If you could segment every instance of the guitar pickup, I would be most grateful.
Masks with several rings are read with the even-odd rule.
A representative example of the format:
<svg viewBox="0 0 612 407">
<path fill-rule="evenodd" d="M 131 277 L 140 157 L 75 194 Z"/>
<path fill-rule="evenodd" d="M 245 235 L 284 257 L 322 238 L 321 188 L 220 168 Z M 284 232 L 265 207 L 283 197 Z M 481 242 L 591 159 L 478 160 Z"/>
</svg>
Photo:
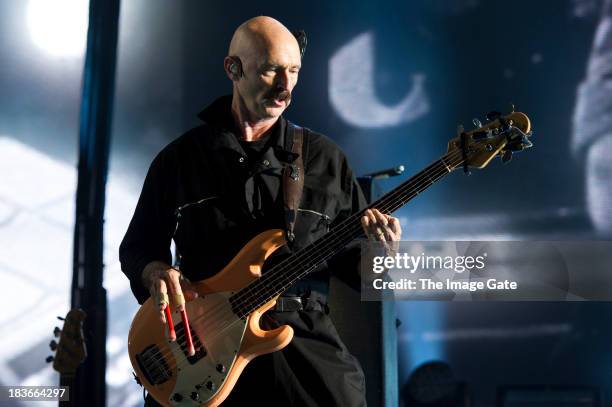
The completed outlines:
<svg viewBox="0 0 612 407">
<path fill-rule="evenodd" d="M 184 322 L 179 322 L 181 323 L 175 324 L 175 330 L 177 337 L 177 343 L 180 344 L 181 349 L 185 356 L 188 362 L 193 365 L 198 361 L 206 356 L 207 352 L 205 348 L 202 344 L 199 338 L 195 333 L 191 324 L 190 325 L 192 336 L 193 344 L 195 349 L 195 353 L 192 357 L 188 355 L 187 342 L 185 335 Z"/>
</svg>

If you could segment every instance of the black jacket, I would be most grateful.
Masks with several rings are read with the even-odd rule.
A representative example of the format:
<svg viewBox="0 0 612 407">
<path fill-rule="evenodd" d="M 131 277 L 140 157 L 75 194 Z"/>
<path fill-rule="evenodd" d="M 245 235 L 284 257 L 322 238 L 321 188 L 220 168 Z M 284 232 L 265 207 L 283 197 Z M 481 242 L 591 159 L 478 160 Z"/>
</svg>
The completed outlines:
<svg viewBox="0 0 612 407">
<path fill-rule="evenodd" d="M 259 157 L 251 161 L 234 134 L 230 109 L 231 97 L 226 96 L 218 99 L 199 115 L 204 124 L 191 130 L 168 145 L 154 159 L 147 174 L 136 209 L 120 248 L 121 267 L 131 282 L 131 288 L 139 303 L 143 303 L 150 295 L 141 282 L 141 272 L 150 261 L 158 260 L 171 264 L 170 242 L 173 237 L 180 256 L 180 270 L 189 279 L 195 282 L 218 273 L 250 239 L 264 230 L 285 227 L 281 189 L 282 169 L 292 158 L 286 144 L 288 124 L 283 117 L 279 119 Z M 329 139 L 321 134 L 308 130 L 305 134 L 304 147 L 306 174 L 302 199 L 295 227 L 295 241 L 291 249 L 296 250 L 310 244 L 343 219 L 365 207 L 366 202 L 343 152 Z M 357 256 L 353 253 L 339 256 L 329 263 L 329 268 L 347 279 L 358 279 Z M 326 285 L 329 280 L 329 271 L 322 268 L 312 275 L 308 280 Z"/>
</svg>

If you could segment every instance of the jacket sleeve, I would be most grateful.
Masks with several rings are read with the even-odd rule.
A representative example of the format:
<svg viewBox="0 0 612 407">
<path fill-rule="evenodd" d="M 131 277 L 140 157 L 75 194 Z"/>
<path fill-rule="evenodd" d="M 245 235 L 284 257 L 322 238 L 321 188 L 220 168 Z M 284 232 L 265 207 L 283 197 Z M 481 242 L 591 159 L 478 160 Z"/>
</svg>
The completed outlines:
<svg viewBox="0 0 612 407">
<path fill-rule="evenodd" d="M 172 258 L 170 247 L 173 231 L 175 226 L 173 188 L 173 183 L 176 179 L 171 175 L 176 171 L 166 155 L 162 151 L 153 161 L 149 169 L 134 213 L 126 233 L 119 248 L 119 257 L 122 270 L 129 280 L 132 291 L 140 305 L 150 296 L 148 290 L 143 284 L 141 278 L 144 267 L 152 261 L 161 261 L 171 264 Z"/>
</svg>

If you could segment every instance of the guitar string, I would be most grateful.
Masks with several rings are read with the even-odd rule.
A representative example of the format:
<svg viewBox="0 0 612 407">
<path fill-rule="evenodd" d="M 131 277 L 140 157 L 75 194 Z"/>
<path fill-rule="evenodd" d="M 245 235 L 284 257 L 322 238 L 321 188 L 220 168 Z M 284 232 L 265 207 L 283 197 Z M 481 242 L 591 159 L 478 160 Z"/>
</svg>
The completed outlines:
<svg viewBox="0 0 612 407">
<path fill-rule="evenodd" d="M 343 231 L 338 238 L 340 241 L 329 245 L 327 249 L 316 252 L 315 258 L 310 260 L 311 267 L 306 266 L 301 269 L 296 267 L 294 273 L 275 273 L 267 280 L 273 280 L 271 285 L 268 281 L 260 283 L 263 285 L 267 283 L 268 287 L 272 285 L 280 285 L 283 289 L 276 287 L 274 291 L 281 291 L 289 287 L 296 280 L 311 272 L 315 269 L 315 265 L 322 259 L 335 254 L 347 244 L 343 244 L 343 240 L 349 241 L 363 234 L 354 232 L 358 231 L 362 231 L 361 225 L 356 222 L 349 225 L 349 230 L 348 239 Z M 384 212 L 394 212 L 393 207 L 400 201 L 404 201 L 405 194 L 399 194 L 400 197 L 389 196 L 371 205 L 370 208 L 378 208 Z M 251 304 L 245 304 L 247 311 L 243 316 L 249 313 L 249 307 L 256 308 L 273 298 L 276 294 L 263 291 L 265 300 L 261 300 L 261 289 L 259 293 L 255 292 L 255 302 L 261 305 L 253 307 Z M 449 172 L 440 168 L 435 170 L 439 173 L 432 177 L 428 177 L 430 182 L 427 187 L 438 181 L 444 175 Z M 408 200 L 423 191 L 418 189 L 411 194 L 414 194 Z M 357 217 L 362 216 L 358 212 Z M 260 296 L 259 300 L 257 297 L 258 293 Z M 339 242 L 340 247 L 336 246 Z M 419 187 L 423 186 L 422 183 Z"/>
<path fill-rule="evenodd" d="M 437 167 L 442 162 L 448 172 L 448 166 L 444 162 L 443 158 L 434 162 L 400 186 L 379 200 L 368 206 L 368 208 L 374 208 L 388 201 L 395 199 L 394 195 L 405 195 L 405 189 L 408 189 L 418 183 L 417 188 L 423 185 L 420 181 L 434 171 L 431 170 L 439 171 Z M 260 285 L 267 284 L 269 279 L 275 275 L 275 267 L 259 279 L 243 289 L 232 297 L 233 302 L 241 302 L 247 297 L 252 296 L 252 291 L 258 290 Z M 293 262 L 288 264 L 291 266 L 296 262 L 301 262 L 301 257 L 306 257 L 310 255 L 310 252 L 320 253 L 319 246 L 330 239 L 323 238 L 315 242 L 310 246 L 304 248 L 302 253 L 298 253 L 290 259 Z M 347 225 L 341 224 L 335 229 L 330 233 L 339 234 L 342 239 L 343 228 Z M 351 215 L 359 218 L 365 210 Z M 284 263 L 279 263 L 278 267 L 282 267 L 288 265 Z M 350 224 L 350 217 L 347 220 L 347 224 Z M 450 156 L 446 158 L 453 159 Z"/>
<path fill-rule="evenodd" d="M 387 201 L 379 208 L 384 211 L 387 206 L 392 207 L 398 204 L 398 198 L 393 195 L 407 195 L 401 191 L 415 186 L 414 184 L 418 182 L 417 187 L 424 186 L 423 178 L 426 177 L 430 180 L 434 179 L 431 177 L 427 177 L 428 172 L 427 168 L 432 167 L 429 173 L 433 173 L 434 169 L 439 174 L 434 175 L 435 180 L 432 182 L 428 182 L 428 186 L 439 180 L 442 175 L 446 175 L 452 170 L 444 160 L 445 156 L 448 161 L 454 161 L 454 156 L 462 155 L 460 151 L 452 154 L 447 154 L 432 164 L 415 176 L 408 180 L 402 185 L 387 195 L 382 197 L 379 201 L 373 203 L 370 207 L 374 207 L 376 203 L 380 204 L 382 200 Z M 344 221 L 333 231 L 341 236 L 334 236 L 332 240 L 343 239 L 342 233 L 345 233 L 347 228 L 353 233 L 355 228 L 351 226 L 357 226 L 359 231 L 360 224 L 353 225 L 354 218 L 361 216 L 364 211 L 369 208 L 365 209 L 352 215 Z M 272 268 L 266 275 L 277 274 L 281 274 L 280 270 L 293 266 L 295 262 L 300 262 L 300 257 L 308 253 L 296 253 L 296 255 Z M 219 309 L 229 310 L 233 308 L 228 308 L 226 302 L 219 306 L 210 310 L 193 321 L 209 317 L 214 312 L 218 312 Z M 236 320 L 225 328 L 217 331 L 217 335 L 208 338 L 210 342 L 239 320 Z M 161 354 L 161 357 L 165 357 L 172 353 L 172 349 L 168 351 L 156 352 L 156 356 Z M 417 191 L 411 191 L 412 195 L 405 199 L 406 202 L 421 192 Z M 461 164 L 461 160 L 450 163 L 450 167 L 455 167 Z M 177 342 L 184 329 L 182 326 L 177 331 Z M 444 164 L 444 168 L 434 168 L 440 163 Z M 179 345 L 184 345 L 186 341 L 179 341 Z M 302 252 L 307 252 L 310 247 L 306 247 Z M 235 316 L 235 312 L 231 312 L 228 316 Z M 217 321 L 222 323 L 227 321 L 227 319 Z M 176 367 L 181 366 L 185 363 L 178 363 Z M 318 241 L 310 245 L 315 247 Z M 304 274 L 308 274 L 311 270 L 311 268 Z M 249 288 L 252 284 L 242 289 Z M 259 282 L 261 278 L 254 281 Z M 189 361 L 184 356 L 185 361 Z M 400 197 L 399 201 L 403 201 Z M 324 253 L 323 257 L 327 256 Z M 274 295 L 269 298 L 274 298 Z"/>
<path fill-rule="evenodd" d="M 438 160 L 431 164 L 415 176 L 405 182 L 405 184 L 398 187 L 367 208 L 350 216 L 344 221 L 331 233 L 336 233 L 341 236 L 334 236 L 333 240 L 342 239 L 344 233 L 348 230 L 353 233 L 355 228 L 359 230 L 361 226 L 359 223 L 353 224 L 354 220 L 362 215 L 366 209 L 375 207 L 375 204 L 383 201 L 387 201 L 379 208 L 385 211 L 387 207 L 392 207 L 403 201 L 407 202 L 420 193 L 419 191 L 411 191 L 411 196 L 403 200 L 393 195 L 398 195 L 407 196 L 405 189 L 414 188 L 416 182 L 418 182 L 416 189 L 428 183 L 428 186 L 436 182 L 444 175 L 448 174 L 456 167 L 461 164 L 462 158 L 454 163 L 456 157 L 463 154 L 460 150 L 452 153 L 448 153 Z M 297 262 L 299 262 L 306 252 L 311 251 L 316 246 L 319 240 L 301 250 L 305 253 L 298 253 L 285 261 L 272 268 L 266 275 L 280 275 L 282 270 L 286 268 L 291 267 Z M 217 313 L 221 309 L 226 311 L 233 309 L 227 307 L 227 303 L 223 303 L 198 317 L 194 321 L 210 317 L 212 313 Z M 243 318 L 241 317 L 220 330 L 212 337 L 208 337 L 209 341 L 216 339 L 219 335 Z M 182 346 L 186 341 L 179 341 L 180 334 L 185 332 L 182 326 L 177 331 L 177 342 Z M 172 350 L 161 352 L 157 351 L 155 356 L 160 356 L 163 358 L 171 354 Z M 242 289 L 241 291 L 247 290 L 255 283 L 261 281 L 262 277 Z M 184 361 L 177 363 L 177 367 L 184 365 L 184 362 L 188 362 L 187 357 L 183 357 Z M 294 276 L 302 273 L 305 275 L 312 271 L 312 267 L 303 272 L 292 275 Z M 434 177 L 428 177 L 427 168 L 432 167 L 430 172 Z M 435 169 L 435 166 L 442 164 L 444 168 Z M 434 181 L 432 182 L 427 181 L 422 182 L 424 177 Z M 235 312 L 230 312 L 228 316 L 235 316 Z M 226 319 L 216 321 L 221 323 L 226 322 Z M 264 304 L 273 298 L 276 294 L 265 301 Z M 445 156 L 450 163 L 450 165 L 444 160 Z M 324 257 L 328 254 L 326 254 L 318 257 Z M 434 170 L 438 173 L 434 175 Z"/>
<path fill-rule="evenodd" d="M 370 205 L 368 208 L 378 208 L 384 211 L 389 209 L 386 207 L 394 205 L 393 201 L 397 202 L 398 194 L 401 198 L 407 194 L 401 190 L 407 189 L 419 178 L 421 179 L 425 176 L 431 180 L 433 179 L 427 175 L 432 174 L 434 169 L 438 174 L 433 177 L 439 176 L 442 169 L 439 165 L 444 165 L 445 169 L 446 170 L 441 173 L 446 174 L 450 172 L 448 166 L 442 158 L 433 163 L 410 180 L 406 181 L 405 185 L 401 186 Z M 272 269 L 261 278 L 252 284 L 240 291 L 254 291 L 259 290 L 261 285 L 269 285 L 269 280 L 274 279 L 276 275 L 281 274 Z M 312 251 L 319 253 L 321 252 L 318 247 L 314 250 L 309 250 L 312 248 L 308 247 L 304 249 L 305 253 L 296 253 L 296 258 L 291 260 L 290 266 L 294 265 L 291 263 L 301 263 L 303 259 L 298 259 L 298 257 L 308 257 Z M 342 231 L 343 227 L 339 227 L 332 232 L 340 235 L 339 237 L 342 241 L 344 231 Z M 247 292 L 243 296 L 233 301 L 237 302 L 243 300 L 245 296 L 253 297 Z M 357 217 L 361 217 L 365 209 L 351 216 Z M 420 193 L 418 189 L 424 185 L 420 181 L 417 187 L 417 194 Z M 318 241 L 312 244 L 315 246 L 320 245 L 321 242 Z M 427 186 L 431 185 L 439 179 L 438 177 L 437 179 L 427 185 Z M 284 266 L 283 264 L 279 264 L 279 267 Z M 316 263 L 316 261 L 312 261 L 309 263 Z M 233 297 L 238 297 L 239 293 Z M 341 246 L 338 250 L 342 250 Z M 346 222 L 350 225 L 351 222 Z M 409 198 L 412 199 L 413 196 Z"/>
</svg>

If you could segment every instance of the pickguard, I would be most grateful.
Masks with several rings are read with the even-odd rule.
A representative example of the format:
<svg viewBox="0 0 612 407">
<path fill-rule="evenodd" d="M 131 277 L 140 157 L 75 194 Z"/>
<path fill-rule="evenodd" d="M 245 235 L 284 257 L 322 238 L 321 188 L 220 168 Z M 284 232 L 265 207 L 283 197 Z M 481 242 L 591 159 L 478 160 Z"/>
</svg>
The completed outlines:
<svg viewBox="0 0 612 407">
<path fill-rule="evenodd" d="M 172 405 L 179 406 L 198 406 L 207 402 L 216 394 L 224 383 L 235 362 L 245 332 L 247 320 L 238 318 L 232 311 L 229 297 L 234 293 L 212 293 L 188 302 L 186 306 L 194 342 L 199 341 L 204 349 L 196 349 L 196 356 L 189 358 L 177 341 L 167 342 L 177 363 L 177 381 L 169 400 Z M 180 321 L 180 314 L 176 312 L 173 316 L 174 321 Z"/>
</svg>

